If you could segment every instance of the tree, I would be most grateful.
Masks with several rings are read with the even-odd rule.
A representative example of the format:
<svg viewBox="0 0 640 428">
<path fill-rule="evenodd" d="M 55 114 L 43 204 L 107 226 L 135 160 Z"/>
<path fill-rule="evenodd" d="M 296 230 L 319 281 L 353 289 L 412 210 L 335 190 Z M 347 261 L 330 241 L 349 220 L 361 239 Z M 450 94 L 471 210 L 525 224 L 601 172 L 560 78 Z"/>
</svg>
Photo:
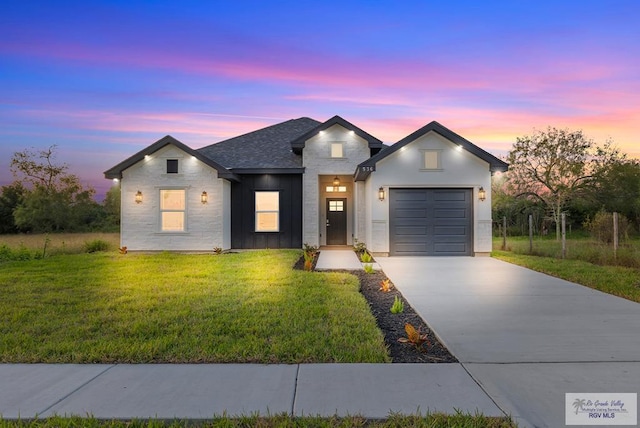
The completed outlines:
<svg viewBox="0 0 640 428">
<path fill-rule="evenodd" d="M 640 161 L 636 160 L 628 160 L 620 162 L 614 163 L 607 166 L 598 171 L 596 183 L 592 197 L 596 202 L 597 206 L 609 212 L 617 212 L 622 214 L 635 223 L 636 227 L 640 228 Z"/>
<path fill-rule="evenodd" d="M 519 137 L 508 155 L 510 166 L 508 174 L 508 185 L 511 193 L 520 198 L 526 198 L 542 202 L 549 212 L 556 225 L 556 238 L 560 239 L 560 217 L 570 201 L 594 184 L 594 174 L 598 171 L 625 158 L 608 142 L 603 146 L 596 146 L 594 142 L 583 135 L 582 131 L 572 131 L 548 127 L 546 131 L 538 131 L 529 136 Z"/>
<path fill-rule="evenodd" d="M 92 199 L 95 192 L 93 188 L 83 186 L 77 176 L 67 173 L 67 164 L 57 165 L 54 160 L 56 146 L 51 146 L 46 150 L 36 152 L 29 150 L 14 153 L 11 162 L 11 171 L 25 189 L 20 202 L 13 211 L 15 225 L 24 230 L 30 230 L 35 232 L 72 231 L 87 230 L 101 215 L 101 207 Z"/>
<path fill-rule="evenodd" d="M 14 218 L 14 211 L 22 201 L 26 190 L 20 182 L 15 182 L 2 188 L 0 195 L 0 234 L 16 233 L 21 231 L 19 227 L 16 224 Z"/>
</svg>

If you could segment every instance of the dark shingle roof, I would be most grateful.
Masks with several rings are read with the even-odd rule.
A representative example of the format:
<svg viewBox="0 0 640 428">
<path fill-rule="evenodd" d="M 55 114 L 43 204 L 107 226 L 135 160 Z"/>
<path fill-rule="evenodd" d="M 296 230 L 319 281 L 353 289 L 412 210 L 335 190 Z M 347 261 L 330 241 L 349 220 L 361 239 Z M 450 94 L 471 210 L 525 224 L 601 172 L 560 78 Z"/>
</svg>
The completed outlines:
<svg viewBox="0 0 640 428">
<path fill-rule="evenodd" d="M 302 168 L 302 157 L 292 152 L 291 142 L 318 126 L 320 122 L 310 118 L 302 117 L 277 124 L 198 149 L 201 154 L 229 169 L 269 169 L 292 168 Z"/>
</svg>

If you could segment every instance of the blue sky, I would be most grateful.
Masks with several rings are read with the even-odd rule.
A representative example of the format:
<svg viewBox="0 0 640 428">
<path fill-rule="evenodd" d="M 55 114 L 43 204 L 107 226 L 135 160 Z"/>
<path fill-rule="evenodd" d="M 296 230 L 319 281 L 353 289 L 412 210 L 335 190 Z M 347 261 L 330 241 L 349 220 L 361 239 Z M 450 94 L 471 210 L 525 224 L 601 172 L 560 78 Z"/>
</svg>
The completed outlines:
<svg viewBox="0 0 640 428">
<path fill-rule="evenodd" d="M 58 159 L 102 194 L 111 185 L 101 172 L 169 133 L 194 149 L 291 118 L 306 116 L 325 121 L 336 113 L 389 144 L 395 142 L 434 119 L 494 154 L 505 154 L 517 137 L 551 126 L 582 130 L 599 143 L 611 138 L 627 154 L 640 158 L 640 3 L 636 1 L 408 2 L 377 1 L 323 2 L 122 1 L 30 2 L 4 3 L 0 26 L 0 186 L 13 181 L 7 167 L 12 153 L 18 150 L 58 145 Z"/>
</svg>

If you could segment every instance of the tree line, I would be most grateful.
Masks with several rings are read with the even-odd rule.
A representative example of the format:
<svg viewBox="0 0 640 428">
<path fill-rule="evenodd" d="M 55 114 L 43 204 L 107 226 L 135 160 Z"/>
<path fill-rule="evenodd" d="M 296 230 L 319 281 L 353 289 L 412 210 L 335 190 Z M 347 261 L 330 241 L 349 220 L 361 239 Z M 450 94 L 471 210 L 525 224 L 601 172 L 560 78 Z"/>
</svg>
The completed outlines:
<svg viewBox="0 0 640 428">
<path fill-rule="evenodd" d="M 494 177 L 492 185 L 494 219 L 508 218 L 513 234 L 524 231 L 529 215 L 533 216 L 538 234 L 555 233 L 557 239 L 560 235 L 560 217 L 564 213 L 570 225 L 576 228 L 597 229 L 604 220 L 605 213 L 619 212 L 627 234 L 640 229 L 640 160 L 630 159 L 609 141 L 599 144 L 588 138 L 580 130 L 574 131 L 549 127 L 543 131 L 537 131 L 530 135 L 517 138 L 506 159 L 510 165 L 507 173 Z"/>
<path fill-rule="evenodd" d="M 113 187 L 107 194 L 103 204 L 95 201 L 95 191 L 92 187 L 83 185 L 77 176 L 70 173 L 68 165 L 55 163 L 56 145 L 38 151 L 27 149 L 13 154 L 10 163 L 10 170 L 14 177 L 14 182 L 1 188 L 0 195 L 0 234 L 19 233 L 77 232 L 96 231 L 118 231 L 120 216 L 120 200 L 119 187 Z"/>
</svg>

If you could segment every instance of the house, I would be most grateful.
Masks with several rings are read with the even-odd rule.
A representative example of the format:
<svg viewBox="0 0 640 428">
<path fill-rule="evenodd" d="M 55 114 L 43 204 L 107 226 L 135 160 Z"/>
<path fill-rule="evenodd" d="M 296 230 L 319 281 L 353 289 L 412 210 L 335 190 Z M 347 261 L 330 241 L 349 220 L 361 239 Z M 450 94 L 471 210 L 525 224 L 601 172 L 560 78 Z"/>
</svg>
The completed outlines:
<svg viewBox="0 0 640 428">
<path fill-rule="evenodd" d="M 301 248 L 304 243 L 321 246 L 351 245 L 357 240 L 365 243 L 372 253 L 393 255 L 459 255 L 468 256 L 490 253 L 492 241 L 491 197 L 491 174 L 507 170 L 508 165 L 435 121 L 430 123 L 391 146 L 385 146 L 381 141 L 338 115 L 322 123 L 305 117 L 287 121 L 195 150 L 170 136 L 166 136 L 105 172 L 105 177 L 121 181 L 121 245 L 133 250 L 211 251 L 215 247 L 227 249 L 278 248 Z"/>
</svg>

